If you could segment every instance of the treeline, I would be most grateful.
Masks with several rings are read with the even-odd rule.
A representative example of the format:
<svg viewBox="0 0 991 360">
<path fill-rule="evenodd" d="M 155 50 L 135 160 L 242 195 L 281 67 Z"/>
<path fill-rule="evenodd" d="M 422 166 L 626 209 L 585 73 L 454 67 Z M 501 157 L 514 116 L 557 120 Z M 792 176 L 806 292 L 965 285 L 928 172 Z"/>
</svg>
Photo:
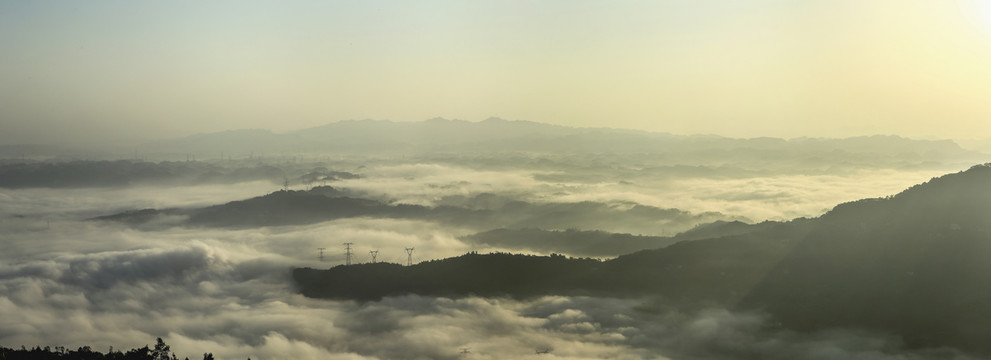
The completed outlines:
<svg viewBox="0 0 991 360">
<path fill-rule="evenodd" d="M 60 346 L 52 347 L 47 346 L 43 348 L 39 346 L 29 349 L 23 346 L 19 349 L 0 347 L 0 359 L 5 360 L 178 360 L 177 356 L 171 351 L 171 347 L 165 343 L 161 338 L 157 338 L 155 347 L 146 346 L 125 351 L 116 350 L 112 347 L 105 353 L 95 351 L 89 346 L 82 346 L 75 350 Z M 203 353 L 202 360 L 214 360 L 213 353 Z M 187 356 L 184 360 L 190 360 Z"/>
<path fill-rule="evenodd" d="M 587 283 L 590 270 L 600 261 L 589 258 L 582 259 L 568 258 L 560 255 L 544 256 L 521 255 L 502 253 L 480 254 L 472 252 L 462 256 L 419 263 L 408 267 L 390 263 L 378 263 L 338 266 L 328 270 L 316 270 L 307 268 L 295 269 L 293 275 L 303 294 L 312 297 L 376 300 L 391 295 L 415 294 L 445 296 L 464 296 L 468 295 L 528 297 L 583 288 L 582 284 Z"/>
</svg>

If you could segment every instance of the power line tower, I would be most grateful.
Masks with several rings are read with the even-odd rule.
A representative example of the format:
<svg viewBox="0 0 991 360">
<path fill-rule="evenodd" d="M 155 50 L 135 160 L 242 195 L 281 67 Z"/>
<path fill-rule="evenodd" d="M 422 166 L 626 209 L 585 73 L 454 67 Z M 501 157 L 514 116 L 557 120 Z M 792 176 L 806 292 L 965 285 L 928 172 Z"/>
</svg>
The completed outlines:
<svg viewBox="0 0 991 360">
<path fill-rule="evenodd" d="M 344 265 L 351 265 L 351 254 L 352 256 L 351 245 L 353 245 L 354 244 L 350 242 L 342 244 L 345 246 L 346 250 L 346 264 Z"/>
<path fill-rule="evenodd" d="M 409 248 L 405 248 L 406 253 L 407 251 L 408 257 L 407 266 L 411 266 L 412 264 L 412 254 L 414 250 L 413 246 Z"/>
<path fill-rule="evenodd" d="M 323 247 L 317 248 L 319 251 L 319 258 L 320 262 L 323 262 L 324 260 L 324 252 L 325 248 Z"/>
<path fill-rule="evenodd" d="M 370 250 L 369 252 L 371 256 L 371 261 L 372 263 L 376 263 L 376 259 L 377 255 L 379 252 L 379 250 Z"/>
</svg>

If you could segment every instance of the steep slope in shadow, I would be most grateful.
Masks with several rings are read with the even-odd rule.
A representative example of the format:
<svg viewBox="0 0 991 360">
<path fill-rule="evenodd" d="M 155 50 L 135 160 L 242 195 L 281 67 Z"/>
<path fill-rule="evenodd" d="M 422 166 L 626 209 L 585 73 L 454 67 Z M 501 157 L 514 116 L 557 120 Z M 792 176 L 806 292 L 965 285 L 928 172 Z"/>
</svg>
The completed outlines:
<svg viewBox="0 0 991 360">
<path fill-rule="evenodd" d="M 408 268 L 394 267 L 393 273 L 375 280 L 399 286 L 362 293 L 365 299 L 404 293 L 432 295 L 501 294 L 520 296 L 559 294 L 660 297 L 670 304 L 684 307 L 713 304 L 748 310 L 764 310 L 786 327 L 800 331 L 839 328 L 861 328 L 899 335 L 911 347 L 953 347 L 984 354 L 991 353 L 987 338 L 991 328 L 991 248 L 991 165 L 978 165 L 966 171 L 937 178 L 884 199 L 868 199 L 840 205 L 820 218 L 768 224 L 757 231 L 708 239 L 684 241 L 659 249 L 641 251 L 604 262 L 581 262 L 588 260 L 532 257 L 527 262 L 547 262 L 545 268 L 530 264 L 522 277 L 511 268 L 513 261 L 488 261 L 480 254 L 430 264 L 438 269 L 426 274 L 419 265 Z M 352 298 L 349 288 L 365 276 L 361 268 L 339 267 L 327 270 L 295 269 L 294 278 L 307 296 Z M 465 282 L 479 274 L 486 285 Z M 736 225 L 725 226 L 717 231 L 737 232 Z"/>
<path fill-rule="evenodd" d="M 984 352 L 991 351 L 987 337 L 991 330 L 991 263 L 991 174 L 991 166 L 980 165 L 963 172 L 940 177 L 885 199 L 868 199 L 840 205 L 819 219 L 811 233 L 793 249 L 743 301 L 742 307 L 767 310 L 787 326 L 798 329 L 815 329 L 833 327 L 861 327 L 886 331 L 901 335 L 909 345 L 922 347 L 948 345 Z"/>
</svg>

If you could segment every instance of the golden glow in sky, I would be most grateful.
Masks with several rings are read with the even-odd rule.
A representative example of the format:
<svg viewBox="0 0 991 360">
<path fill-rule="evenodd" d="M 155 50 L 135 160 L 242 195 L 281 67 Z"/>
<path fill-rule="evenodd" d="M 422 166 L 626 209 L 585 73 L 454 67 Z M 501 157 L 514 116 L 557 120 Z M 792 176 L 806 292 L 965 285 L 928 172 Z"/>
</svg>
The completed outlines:
<svg viewBox="0 0 991 360">
<path fill-rule="evenodd" d="M 440 117 L 479 120 L 492 116 L 574 126 L 600 126 L 680 133 L 710 133 L 727 136 L 830 137 L 884 134 L 934 138 L 991 138 L 991 3 L 983 0 L 748 0 L 704 1 L 669 0 L 665 1 L 433 1 L 412 3 L 399 1 L 337 2 L 333 1 L 3 2 L 0 6 L 0 118 L 4 128 L 0 144 L 130 137 L 149 138 L 245 128 L 287 131 L 341 120 L 366 118 L 411 121 Z"/>
<path fill-rule="evenodd" d="M 971 16 L 976 26 L 980 27 L 986 33 L 991 37 L 991 1 L 983 0 L 961 0 L 960 2 L 961 10 Z"/>
</svg>

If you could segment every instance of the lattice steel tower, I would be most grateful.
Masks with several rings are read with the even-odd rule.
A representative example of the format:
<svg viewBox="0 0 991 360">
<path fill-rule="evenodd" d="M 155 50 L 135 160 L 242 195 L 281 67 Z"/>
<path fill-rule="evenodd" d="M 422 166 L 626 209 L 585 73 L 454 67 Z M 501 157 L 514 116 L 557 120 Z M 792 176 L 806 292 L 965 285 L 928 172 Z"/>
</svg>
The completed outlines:
<svg viewBox="0 0 991 360">
<path fill-rule="evenodd" d="M 352 256 L 351 245 L 353 245 L 354 244 L 350 242 L 342 244 L 345 246 L 346 250 L 346 264 L 344 265 L 351 265 L 351 254 Z"/>
</svg>

